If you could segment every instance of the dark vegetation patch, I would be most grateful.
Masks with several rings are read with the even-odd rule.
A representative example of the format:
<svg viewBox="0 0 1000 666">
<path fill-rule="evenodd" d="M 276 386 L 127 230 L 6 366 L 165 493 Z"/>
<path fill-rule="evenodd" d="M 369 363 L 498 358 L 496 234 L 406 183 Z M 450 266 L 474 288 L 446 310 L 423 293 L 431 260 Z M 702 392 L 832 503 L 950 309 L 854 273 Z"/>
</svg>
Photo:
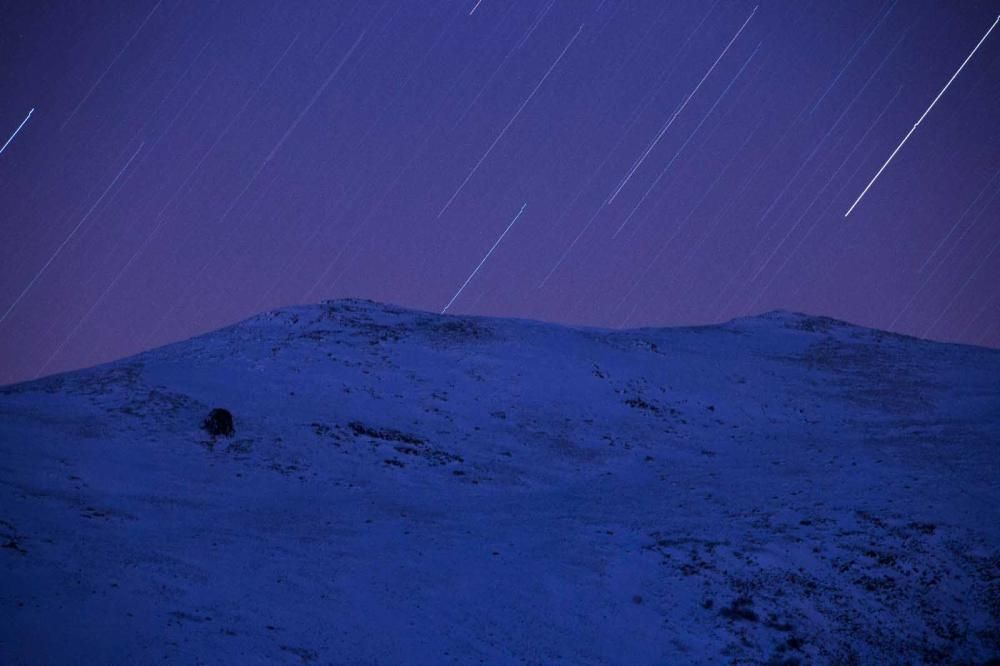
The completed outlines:
<svg viewBox="0 0 1000 666">
<path fill-rule="evenodd" d="M 369 346 L 374 346 L 386 343 L 395 342 L 399 341 L 404 335 L 403 331 L 377 324 L 373 324 L 355 334 L 367 338 Z"/>
<path fill-rule="evenodd" d="M 926 357 L 918 358 L 896 347 L 850 342 L 827 337 L 810 346 L 798 359 L 808 367 L 822 371 L 833 377 L 833 384 L 840 387 L 839 395 L 845 400 L 861 407 L 872 408 L 891 414 L 910 414 L 926 412 L 935 406 L 930 395 L 939 386 L 931 380 Z"/>
<path fill-rule="evenodd" d="M 768 618 L 764 623 L 764 626 L 779 632 L 790 632 L 795 628 L 789 623 L 781 621 L 774 614 L 770 614 Z"/>
<path fill-rule="evenodd" d="M 136 517 L 126 512 L 110 508 L 99 508 L 87 505 L 80 508 L 80 516 L 89 519 L 97 519 L 107 521 L 114 519 L 121 520 L 135 520 Z"/>
<path fill-rule="evenodd" d="M 69 381 L 62 385 L 60 392 L 67 392 L 94 397 L 126 392 L 130 395 L 134 395 L 139 389 L 144 367 L 140 362 L 109 368 L 94 368 L 81 371 L 72 375 Z"/>
<path fill-rule="evenodd" d="M 368 426 L 356 420 L 348 424 L 356 436 L 366 436 L 379 442 L 400 442 L 393 447 L 395 451 L 403 455 L 422 459 L 431 466 L 436 466 L 464 462 L 463 458 L 456 454 L 429 446 L 425 439 L 412 434 L 389 428 L 379 428 Z M 396 458 L 384 461 L 387 464 L 401 467 L 405 465 Z"/>
<path fill-rule="evenodd" d="M 753 603 L 752 599 L 746 596 L 740 596 L 733 600 L 729 606 L 724 607 L 719 611 L 720 615 L 732 621 L 741 621 L 758 622 L 759 618 L 757 614 L 751 607 Z"/>
<path fill-rule="evenodd" d="M 784 326 L 790 329 L 810 332 L 827 333 L 837 328 L 845 327 L 850 325 L 843 322 L 832 318 L 821 316 L 799 316 L 786 320 Z"/>
<path fill-rule="evenodd" d="M 661 411 L 659 407 L 647 401 L 640 396 L 639 397 L 635 397 L 624 400 L 625 404 L 636 409 L 639 409 L 652 412 L 658 415 Z"/>
<path fill-rule="evenodd" d="M 272 461 L 268 467 L 272 470 L 277 472 L 285 476 L 293 475 L 303 470 L 300 466 L 294 463 L 283 463 L 276 461 Z"/>
<path fill-rule="evenodd" d="M 938 527 L 935 524 L 931 523 L 916 522 L 912 522 L 907 526 L 925 535 L 933 535 Z"/>
<path fill-rule="evenodd" d="M 318 422 L 313 422 L 309 424 L 312 430 L 317 436 L 333 440 L 333 445 L 339 448 L 345 437 L 341 426 L 332 426 Z"/>
<path fill-rule="evenodd" d="M 4 542 L 0 548 L 12 550 L 21 554 L 26 555 L 28 551 L 20 545 L 20 544 L 15 538 L 11 537 Z"/>
<path fill-rule="evenodd" d="M 280 649 L 296 656 L 304 663 L 309 663 L 318 659 L 318 654 L 314 651 L 304 648 L 284 645 L 280 645 Z"/>
<path fill-rule="evenodd" d="M 422 458 L 432 465 L 442 465 L 453 462 L 461 463 L 465 461 L 461 456 L 441 450 L 424 447 L 394 446 L 395 450 L 404 455 L 418 457 Z"/>
<path fill-rule="evenodd" d="M 417 445 L 421 445 L 426 444 L 424 440 L 414 435 L 390 428 L 377 428 L 366 425 L 358 421 L 353 421 L 348 424 L 355 435 L 361 435 L 376 439 L 387 441 L 397 441 Z"/>
<path fill-rule="evenodd" d="M 805 641 L 800 638 L 793 636 L 787 639 L 785 646 L 789 649 L 800 651 L 804 645 Z"/>
<path fill-rule="evenodd" d="M 186 395 L 169 391 L 162 388 L 155 388 L 143 391 L 137 387 L 128 389 L 128 401 L 113 410 L 133 417 L 146 418 L 151 416 L 160 417 L 166 416 L 173 417 L 183 414 L 187 415 L 192 411 L 199 410 L 202 406 L 194 399 Z"/>
<path fill-rule="evenodd" d="M 307 339 L 315 341 L 322 341 L 331 336 L 333 331 L 317 329 L 315 330 L 307 331 L 300 334 L 297 337 L 301 339 Z"/>
<path fill-rule="evenodd" d="M 472 319 L 458 319 L 450 318 L 436 319 L 427 329 L 436 337 L 452 342 L 463 342 L 489 340 L 495 337 L 494 331 L 480 322 Z"/>
<path fill-rule="evenodd" d="M 975 557 L 957 550 L 958 543 L 930 536 L 942 532 L 939 527 L 911 522 L 896 514 L 880 514 L 870 511 L 844 512 L 844 524 L 824 538 L 823 548 L 810 548 L 814 562 L 797 565 L 758 559 L 756 548 L 735 550 L 730 543 L 716 543 L 670 532 L 650 532 L 651 541 L 640 548 L 659 554 L 665 575 L 702 587 L 700 606 L 728 624 L 741 654 L 754 643 L 772 654 L 770 663 L 786 663 L 792 656 L 806 663 L 868 663 L 874 655 L 897 654 L 906 663 L 983 663 L 968 658 L 973 655 L 992 654 L 1000 647 L 1000 633 L 985 628 L 1000 612 L 1000 555 Z M 850 644 L 805 647 L 816 630 L 831 631 L 849 638 Z M 786 528 L 765 520 L 753 525 L 758 534 L 783 535 Z M 872 611 L 893 619 L 887 625 L 862 621 Z M 807 521 L 823 530 L 829 521 L 813 516 Z M 857 648 L 852 659 L 836 650 L 850 646 Z M 961 590 L 965 598 L 956 606 L 952 592 Z M 968 609 L 978 609 L 975 616 L 967 614 Z M 721 597 L 729 603 L 711 603 Z"/>
<path fill-rule="evenodd" d="M 315 434 L 322 436 L 332 436 L 333 430 L 330 426 L 317 422 L 312 422 L 310 425 L 313 430 Z"/>
<path fill-rule="evenodd" d="M 896 562 L 896 557 L 889 553 L 881 553 L 873 550 L 869 550 L 864 553 L 868 557 L 876 560 L 879 565 L 892 567 Z"/>
<path fill-rule="evenodd" d="M 662 355 L 663 353 L 655 342 L 639 337 L 629 331 L 622 334 L 612 334 L 605 337 L 604 342 L 614 347 L 628 351 L 640 350 Z"/>
<path fill-rule="evenodd" d="M 725 544 L 722 542 L 688 538 L 668 538 L 660 532 L 654 532 L 649 535 L 654 539 L 653 543 L 642 546 L 643 550 L 655 552 L 662 557 L 662 563 L 675 567 L 684 577 L 703 575 L 716 569 L 715 562 L 715 552 L 718 547 Z"/>
<path fill-rule="evenodd" d="M 401 315 L 407 315 L 405 311 L 361 299 L 342 300 L 326 302 L 325 318 L 338 323 L 338 330 L 329 331 L 321 330 L 304 334 L 317 340 L 322 340 L 336 333 L 360 339 L 370 346 L 374 346 L 398 341 L 412 332 L 413 326 L 405 321 L 389 323 L 373 318 L 373 312 Z"/>
<path fill-rule="evenodd" d="M 178 623 L 181 622 L 185 622 L 204 623 L 213 621 L 211 616 L 203 616 L 181 611 L 172 611 L 170 614 L 171 618 Z"/>
</svg>

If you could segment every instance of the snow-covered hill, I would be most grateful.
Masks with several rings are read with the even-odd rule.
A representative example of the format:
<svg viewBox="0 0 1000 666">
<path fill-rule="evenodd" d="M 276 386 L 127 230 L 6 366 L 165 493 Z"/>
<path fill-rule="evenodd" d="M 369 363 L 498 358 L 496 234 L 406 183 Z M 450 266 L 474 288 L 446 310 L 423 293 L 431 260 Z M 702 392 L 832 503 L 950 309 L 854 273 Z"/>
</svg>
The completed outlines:
<svg viewBox="0 0 1000 666">
<path fill-rule="evenodd" d="M 216 332 L 110 364 L 0 389 L 0 663 L 18 663 L 689 663 L 764 662 L 847 663 L 982 662 L 1000 655 L 1000 351 L 920 341 L 822 318 L 779 312 L 712 327 L 618 331 L 577 329 L 528 321 L 437 315 L 347 299 L 271 312 Z M 213 440 L 199 425 L 214 406 L 232 410 L 236 433 Z"/>
</svg>

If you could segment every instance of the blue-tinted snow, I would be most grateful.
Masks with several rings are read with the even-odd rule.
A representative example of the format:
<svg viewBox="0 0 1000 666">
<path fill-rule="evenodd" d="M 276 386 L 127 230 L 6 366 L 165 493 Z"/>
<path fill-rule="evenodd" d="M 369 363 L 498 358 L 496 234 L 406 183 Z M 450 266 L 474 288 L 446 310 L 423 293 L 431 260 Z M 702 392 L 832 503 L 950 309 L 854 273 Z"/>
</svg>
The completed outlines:
<svg viewBox="0 0 1000 666">
<path fill-rule="evenodd" d="M 4 663 L 669 663 L 982 661 L 1000 654 L 1000 352 L 927 342 L 783 311 L 712 327 L 618 331 L 570 328 L 529 321 L 435 315 L 348 299 L 265 314 L 220 331 L 107 365 L 0 389 L 0 660 Z M 236 436 L 212 441 L 198 424 L 217 405 L 234 412 Z"/>
</svg>

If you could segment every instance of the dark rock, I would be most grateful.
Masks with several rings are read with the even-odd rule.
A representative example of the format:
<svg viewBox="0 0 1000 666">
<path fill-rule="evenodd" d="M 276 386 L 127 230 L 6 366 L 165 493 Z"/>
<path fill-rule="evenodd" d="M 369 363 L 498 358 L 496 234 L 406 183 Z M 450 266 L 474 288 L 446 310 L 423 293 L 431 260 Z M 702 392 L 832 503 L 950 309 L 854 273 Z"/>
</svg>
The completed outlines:
<svg viewBox="0 0 1000 666">
<path fill-rule="evenodd" d="M 202 428 L 214 437 L 223 436 L 230 437 L 235 433 L 232 414 L 228 410 L 221 408 L 213 408 L 202 424 Z"/>
</svg>

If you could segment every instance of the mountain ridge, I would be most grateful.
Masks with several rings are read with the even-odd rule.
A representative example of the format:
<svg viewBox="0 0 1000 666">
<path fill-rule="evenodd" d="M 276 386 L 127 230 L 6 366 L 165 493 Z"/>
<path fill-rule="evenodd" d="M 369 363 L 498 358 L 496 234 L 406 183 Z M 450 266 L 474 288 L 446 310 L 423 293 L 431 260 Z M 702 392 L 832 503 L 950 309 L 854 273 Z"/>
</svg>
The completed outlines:
<svg viewBox="0 0 1000 666">
<path fill-rule="evenodd" d="M 262 312 L 208 331 L 119 358 L 106 361 L 90 366 L 55 373 L 32 379 L 18 381 L 0 385 L 0 389 L 41 380 L 49 377 L 102 367 L 121 362 L 167 347 L 185 343 L 192 340 L 267 319 L 281 312 L 297 312 L 301 314 L 327 307 L 347 307 L 391 313 L 450 318 L 456 320 L 506 321 L 565 328 L 569 330 L 621 334 L 727 328 L 757 322 L 780 322 L 787 328 L 797 328 L 803 330 L 816 330 L 821 328 L 838 327 L 870 332 L 875 335 L 910 340 L 933 345 L 945 345 L 981 349 L 1000 354 L 1000 349 L 960 342 L 936 340 L 870 327 L 829 316 L 812 314 L 794 310 L 776 309 L 715 323 L 615 328 L 552 322 L 539 319 L 476 314 L 438 313 L 362 298 L 350 297 L 322 301 L 315 303 L 287 305 Z"/>
<path fill-rule="evenodd" d="M 824 318 L 780 311 L 711 326 L 617 330 L 565 326 L 529 320 L 434 314 L 352 298 L 274 310 L 200 336 L 103 365 L 0 388 L 0 574 L 0 655 L 7 661 L 265 660 L 283 662 L 518 662 L 629 663 L 985 661 L 1000 654 L 1000 480 L 1000 351 L 920 340 Z M 216 406 L 233 412 L 234 437 L 211 437 L 199 425 Z"/>
</svg>

